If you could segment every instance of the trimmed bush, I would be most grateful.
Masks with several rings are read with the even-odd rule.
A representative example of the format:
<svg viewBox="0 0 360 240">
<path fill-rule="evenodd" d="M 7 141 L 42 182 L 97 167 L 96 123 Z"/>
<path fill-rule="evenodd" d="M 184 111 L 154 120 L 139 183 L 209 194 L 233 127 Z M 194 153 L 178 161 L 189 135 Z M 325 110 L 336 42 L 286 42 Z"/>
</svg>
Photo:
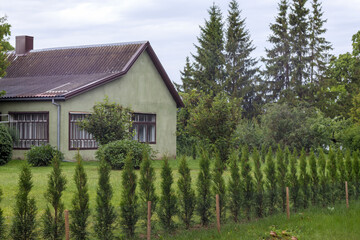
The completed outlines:
<svg viewBox="0 0 360 240">
<path fill-rule="evenodd" d="M 12 156 L 13 145 L 12 138 L 8 131 L 4 126 L 0 125 L 0 165 L 3 165 L 10 161 Z"/>
<path fill-rule="evenodd" d="M 47 166 L 51 164 L 53 158 L 57 155 L 60 161 L 64 161 L 64 154 L 59 151 L 50 145 L 42 145 L 40 146 L 32 146 L 30 150 L 26 153 L 26 157 L 29 164 L 36 167 L 37 166 Z"/>
<path fill-rule="evenodd" d="M 108 143 L 100 146 L 96 153 L 96 158 L 99 160 L 103 159 L 110 164 L 112 169 L 123 169 L 124 165 L 127 154 L 131 152 L 132 154 L 134 168 L 139 169 L 143 156 L 144 151 L 151 155 L 151 148 L 148 144 L 144 144 L 134 140 L 123 139 L 125 140 L 120 140 Z"/>
</svg>

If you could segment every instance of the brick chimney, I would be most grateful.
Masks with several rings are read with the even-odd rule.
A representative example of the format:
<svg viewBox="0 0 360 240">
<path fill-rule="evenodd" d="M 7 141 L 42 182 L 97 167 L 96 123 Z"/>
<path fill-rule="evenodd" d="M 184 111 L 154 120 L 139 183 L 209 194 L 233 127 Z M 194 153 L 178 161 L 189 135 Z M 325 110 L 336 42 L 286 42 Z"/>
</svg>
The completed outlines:
<svg viewBox="0 0 360 240">
<path fill-rule="evenodd" d="M 33 50 L 33 41 L 34 37 L 30 36 L 16 36 L 16 46 L 15 48 L 17 57 L 18 56 L 22 56 L 26 55 L 29 51 Z"/>
</svg>

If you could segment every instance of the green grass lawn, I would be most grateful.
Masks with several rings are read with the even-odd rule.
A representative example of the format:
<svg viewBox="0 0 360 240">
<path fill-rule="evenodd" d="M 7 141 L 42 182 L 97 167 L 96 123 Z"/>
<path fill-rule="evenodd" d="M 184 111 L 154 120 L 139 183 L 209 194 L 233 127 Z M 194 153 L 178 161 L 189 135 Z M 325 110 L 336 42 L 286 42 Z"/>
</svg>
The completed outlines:
<svg viewBox="0 0 360 240">
<path fill-rule="evenodd" d="M 286 216 L 282 214 L 259 220 L 248 223 L 236 224 L 228 223 L 223 226 L 221 235 L 218 234 L 215 228 L 203 229 L 195 226 L 191 231 L 185 231 L 181 225 L 175 235 L 166 235 L 162 234 L 158 223 L 155 227 L 154 235 L 158 238 L 163 239 L 261 239 L 266 236 L 274 225 L 276 229 L 292 231 L 299 239 L 360 239 L 360 202 L 351 202 L 351 207 L 348 211 L 343 205 L 337 205 L 333 211 L 326 209 L 312 209 L 292 215 L 290 221 L 286 220 Z M 20 160 L 14 160 L 3 166 L 0 167 L 0 187 L 3 191 L 4 195 L 0 206 L 4 211 L 6 222 L 9 225 L 12 219 L 12 211 L 17 190 L 18 177 L 21 166 L 25 161 Z M 42 214 L 46 206 L 44 195 L 47 188 L 48 175 L 51 171 L 51 167 L 31 167 L 34 185 L 31 195 L 35 197 L 38 209 L 38 217 Z M 84 162 L 85 170 L 88 176 L 88 185 L 90 197 L 90 203 L 91 213 L 94 214 L 98 174 L 97 172 L 98 162 Z M 62 162 L 62 169 L 68 181 L 66 189 L 63 195 L 63 199 L 66 209 L 71 209 L 71 200 L 75 190 L 73 178 L 76 163 L 70 162 Z M 119 212 L 121 184 L 121 171 L 111 171 L 111 181 L 114 191 L 113 204 Z M 199 161 L 190 159 L 188 160 L 193 180 L 193 185 L 195 185 L 199 169 Z M 156 190 L 160 193 L 160 173 L 162 165 L 162 161 L 156 159 L 153 163 L 158 181 L 156 183 Z M 175 184 L 178 178 L 178 160 L 169 160 L 170 165 L 174 171 L 173 173 Z M 137 231 L 139 236 L 147 231 L 145 228 L 138 226 Z M 229 178 L 229 172 L 225 171 L 225 179 Z M 92 232 L 91 227 L 93 219 L 90 219 L 90 232 Z M 195 217 L 195 223 L 200 222 Z M 177 184 L 173 185 L 177 190 Z"/>
</svg>

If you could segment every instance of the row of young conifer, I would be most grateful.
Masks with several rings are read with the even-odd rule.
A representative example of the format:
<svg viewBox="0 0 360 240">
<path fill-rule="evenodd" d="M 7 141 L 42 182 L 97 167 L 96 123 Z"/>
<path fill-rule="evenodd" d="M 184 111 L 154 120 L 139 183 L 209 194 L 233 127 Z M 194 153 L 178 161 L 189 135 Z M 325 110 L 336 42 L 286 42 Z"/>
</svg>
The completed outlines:
<svg viewBox="0 0 360 240">
<path fill-rule="evenodd" d="M 174 219 L 177 215 L 186 228 L 190 227 L 194 220 L 194 214 L 198 215 L 201 224 L 205 226 L 213 221 L 215 205 L 215 194 L 219 194 L 220 216 L 223 221 L 227 219 L 226 213 L 230 213 L 230 218 L 237 222 L 243 219 L 260 218 L 286 209 L 286 187 L 290 188 L 291 209 L 295 211 L 306 208 L 311 205 L 328 206 L 345 199 L 344 181 L 348 181 L 350 198 L 360 198 L 360 165 L 358 153 L 354 153 L 330 150 L 326 156 L 321 148 L 316 155 L 312 149 L 307 159 L 304 149 L 299 155 L 295 149 L 292 154 L 287 147 L 284 151 L 279 147 L 274 157 L 271 147 L 265 156 L 254 149 L 250 158 L 247 146 L 240 151 L 231 153 L 227 167 L 215 154 L 215 162 L 211 165 L 211 160 L 207 151 L 201 150 L 200 168 L 195 185 L 195 191 L 187 161 L 185 157 L 181 158 L 178 173 L 177 189 L 175 192 L 173 173 L 166 158 L 161 171 L 161 187 L 160 196 L 156 195 L 155 184 L 155 172 L 149 157 L 145 154 L 140 170 L 140 179 L 138 180 L 133 167 L 131 153 L 127 156 L 122 174 L 122 184 L 119 216 L 111 202 L 113 191 L 110 182 L 110 168 L 104 160 L 100 162 L 95 214 L 94 231 L 98 239 L 114 239 L 115 222 L 119 217 L 124 236 L 134 237 L 138 220 L 142 219 L 146 223 L 147 215 L 147 202 L 152 201 L 151 214 L 157 213 L 157 218 L 165 231 L 173 230 L 176 226 Z M 42 239 L 64 239 L 64 206 L 61 199 L 62 193 L 65 189 L 66 180 L 61 170 L 59 160 L 56 156 L 53 160 L 53 170 L 49 176 L 47 193 L 45 194 L 48 206 L 40 221 Z M 13 239 L 35 239 L 37 222 L 36 217 L 37 210 L 35 199 L 28 197 L 32 187 L 30 167 L 26 164 L 22 169 L 19 179 L 19 186 L 14 209 L 14 218 L 8 235 Z M 73 198 L 70 213 L 70 227 L 72 239 L 88 239 L 89 235 L 88 227 L 90 214 L 89 201 L 89 195 L 87 189 L 87 177 L 82 164 L 81 157 L 78 153 L 74 180 L 77 190 Z M 0 239 L 5 238 L 5 228 L 4 219 L 0 208 Z M 226 184 L 223 173 L 226 168 L 230 170 L 230 176 Z"/>
</svg>

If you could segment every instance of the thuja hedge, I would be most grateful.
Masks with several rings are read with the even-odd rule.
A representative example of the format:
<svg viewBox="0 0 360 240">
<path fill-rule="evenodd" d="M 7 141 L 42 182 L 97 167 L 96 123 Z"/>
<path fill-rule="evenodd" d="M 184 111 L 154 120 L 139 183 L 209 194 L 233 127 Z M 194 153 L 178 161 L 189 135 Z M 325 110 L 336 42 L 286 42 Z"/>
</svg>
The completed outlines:
<svg viewBox="0 0 360 240">
<path fill-rule="evenodd" d="M 141 224 L 137 224 L 137 219 L 146 219 L 145 212 L 142 206 L 149 199 L 157 199 L 160 204 L 157 211 L 153 211 L 153 221 L 159 222 L 165 231 L 171 231 L 180 226 L 188 228 L 193 224 L 200 224 L 204 226 L 215 221 L 215 194 L 226 196 L 222 200 L 222 221 L 231 221 L 240 222 L 262 217 L 284 211 L 284 188 L 289 187 L 290 191 L 290 202 L 292 211 L 298 211 L 313 205 L 327 207 L 344 200 L 345 185 L 344 181 L 348 182 L 350 199 L 360 199 L 360 170 L 359 153 L 330 149 L 328 155 L 324 154 L 323 150 L 311 150 L 308 157 L 303 149 L 299 154 L 296 150 L 292 153 L 287 149 L 278 148 L 274 154 L 269 148 L 263 164 L 259 152 L 264 152 L 256 149 L 250 154 L 246 145 L 241 149 L 242 155 L 235 151 L 231 154 L 227 165 L 222 165 L 215 153 L 214 159 L 211 158 L 206 150 L 201 150 L 198 176 L 193 180 L 189 174 L 188 162 L 182 157 L 178 182 L 174 182 L 172 176 L 174 171 L 170 167 L 167 160 L 165 160 L 160 179 L 156 179 L 154 174 L 148 175 L 152 172 L 151 161 L 145 161 L 142 165 L 146 170 L 140 172 L 139 179 L 133 174 L 134 168 L 130 166 L 133 156 L 130 152 L 127 156 L 127 168 L 122 171 L 123 183 L 122 199 L 118 204 L 122 210 L 118 213 L 112 211 L 119 208 L 110 205 L 111 193 L 105 204 L 98 195 L 96 210 L 96 234 L 99 237 L 107 235 L 107 239 L 113 239 L 114 222 L 120 222 L 125 235 L 132 237 Z M 160 196 L 156 196 L 153 183 L 157 181 L 161 182 Z M 223 182 L 223 176 L 224 168 L 232 173 L 229 180 Z M 108 186 L 109 191 L 112 192 L 108 177 L 104 177 L 99 183 Z M 82 232 L 86 234 L 89 230 L 88 222 L 84 219 Z M 107 212 L 111 209 L 111 222 L 102 212 Z M 82 181 L 82 189 L 87 189 L 86 180 Z M 173 222 L 175 215 L 178 215 L 179 222 Z M 90 213 L 86 208 L 85 213 L 86 219 Z M 1 225 L 0 233 L 4 234 L 4 227 Z M 103 173 L 108 176 L 109 172 L 108 166 L 106 166 L 107 172 Z M 178 191 L 173 190 L 175 183 L 178 187 Z M 19 221 L 16 214 L 13 222 Z M 149 157 L 144 150 L 145 160 Z M 147 193 L 151 193 L 151 198 L 147 197 Z M 100 167 L 104 168 L 104 161 Z M 84 179 L 87 175 L 83 171 Z M 70 218 L 70 223 L 75 220 Z M 39 224 L 41 228 L 45 224 Z M 79 159 L 78 165 L 82 163 Z M 98 226 L 109 226 L 100 228 Z M 23 193 L 19 192 L 18 197 Z M 74 181 L 78 179 L 74 176 Z M 98 231 L 107 231 L 102 233 Z"/>
</svg>

